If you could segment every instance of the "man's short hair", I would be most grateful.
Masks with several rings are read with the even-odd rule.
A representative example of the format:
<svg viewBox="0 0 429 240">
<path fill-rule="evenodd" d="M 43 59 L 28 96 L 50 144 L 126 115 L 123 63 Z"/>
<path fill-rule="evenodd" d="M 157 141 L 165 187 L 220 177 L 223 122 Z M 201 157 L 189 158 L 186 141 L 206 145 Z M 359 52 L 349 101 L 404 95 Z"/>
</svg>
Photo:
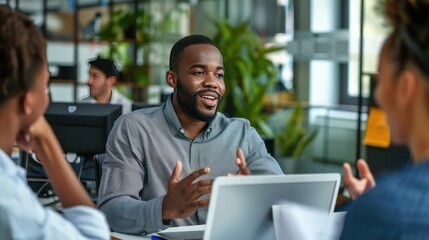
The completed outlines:
<svg viewBox="0 0 429 240">
<path fill-rule="evenodd" d="M 89 64 L 100 69 L 101 71 L 105 73 L 106 77 L 115 76 L 113 77 L 118 77 L 118 72 L 114 64 L 111 60 L 98 57 L 97 58 L 91 61 L 89 61 Z"/>
<path fill-rule="evenodd" d="M 216 46 L 212 40 L 208 37 L 203 35 L 190 35 L 181 39 L 174 44 L 171 50 L 170 54 L 169 65 L 169 69 L 173 71 L 177 70 L 178 63 L 183 52 L 185 48 L 191 45 L 202 44 L 207 44 L 212 45 L 216 47 Z"/>
</svg>

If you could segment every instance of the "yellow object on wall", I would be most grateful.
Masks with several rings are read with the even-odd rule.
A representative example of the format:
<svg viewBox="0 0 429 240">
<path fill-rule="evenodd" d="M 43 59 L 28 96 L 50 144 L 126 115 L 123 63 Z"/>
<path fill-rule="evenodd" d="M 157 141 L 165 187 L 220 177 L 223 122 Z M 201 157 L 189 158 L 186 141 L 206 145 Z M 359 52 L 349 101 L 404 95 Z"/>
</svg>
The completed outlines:
<svg viewBox="0 0 429 240">
<path fill-rule="evenodd" d="M 379 108 L 375 107 L 371 107 L 369 113 L 364 139 L 363 141 L 365 145 L 376 147 L 387 148 L 390 144 L 390 129 L 389 129 L 384 111 Z"/>
</svg>

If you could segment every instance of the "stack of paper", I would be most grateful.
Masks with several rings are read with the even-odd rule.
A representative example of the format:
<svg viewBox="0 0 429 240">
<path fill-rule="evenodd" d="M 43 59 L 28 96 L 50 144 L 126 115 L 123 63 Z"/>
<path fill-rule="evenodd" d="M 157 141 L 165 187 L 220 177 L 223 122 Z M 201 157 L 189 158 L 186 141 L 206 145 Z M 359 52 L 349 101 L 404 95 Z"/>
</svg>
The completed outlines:
<svg viewBox="0 0 429 240">
<path fill-rule="evenodd" d="M 339 239 L 342 230 L 345 212 L 341 212 L 329 214 L 320 210 L 292 203 L 281 205 L 273 205 L 273 216 L 275 232 L 277 240 L 335 240 Z"/>
</svg>

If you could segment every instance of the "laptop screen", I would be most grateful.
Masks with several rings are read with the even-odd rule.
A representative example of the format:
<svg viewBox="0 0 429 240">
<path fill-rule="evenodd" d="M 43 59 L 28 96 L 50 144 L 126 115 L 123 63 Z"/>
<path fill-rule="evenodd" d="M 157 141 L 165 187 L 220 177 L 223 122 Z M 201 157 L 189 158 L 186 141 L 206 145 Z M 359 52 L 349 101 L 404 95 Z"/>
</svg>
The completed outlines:
<svg viewBox="0 0 429 240">
<path fill-rule="evenodd" d="M 214 240 L 220 239 L 224 240 L 229 239 L 247 239 L 270 240 L 275 239 L 274 227 L 272 217 L 272 205 L 280 205 L 287 202 L 293 202 L 321 209 L 328 214 L 333 212 L 340 182 L 340 175 L 336 173 L 331 174 L 310 174 L 275 176 L 220 177 L 215 180 L 210 201 L 209 209 L 204 238 Z"/>
</svg>

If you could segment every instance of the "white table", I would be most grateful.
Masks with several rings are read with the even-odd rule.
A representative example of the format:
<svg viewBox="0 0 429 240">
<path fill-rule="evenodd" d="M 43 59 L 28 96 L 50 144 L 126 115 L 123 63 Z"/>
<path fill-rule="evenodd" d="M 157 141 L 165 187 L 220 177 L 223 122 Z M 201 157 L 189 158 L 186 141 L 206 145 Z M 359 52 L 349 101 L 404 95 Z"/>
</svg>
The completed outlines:
<svg viewBox="0 0 429 240">
<path fill-rule="evenodd" d="M 129 240 L 149 240 L 152 238 L 149 236 L 133 235 L 121 233 L 113 232 L 111 234 L 112 240 L 114 239 Z"/>
</svg>

